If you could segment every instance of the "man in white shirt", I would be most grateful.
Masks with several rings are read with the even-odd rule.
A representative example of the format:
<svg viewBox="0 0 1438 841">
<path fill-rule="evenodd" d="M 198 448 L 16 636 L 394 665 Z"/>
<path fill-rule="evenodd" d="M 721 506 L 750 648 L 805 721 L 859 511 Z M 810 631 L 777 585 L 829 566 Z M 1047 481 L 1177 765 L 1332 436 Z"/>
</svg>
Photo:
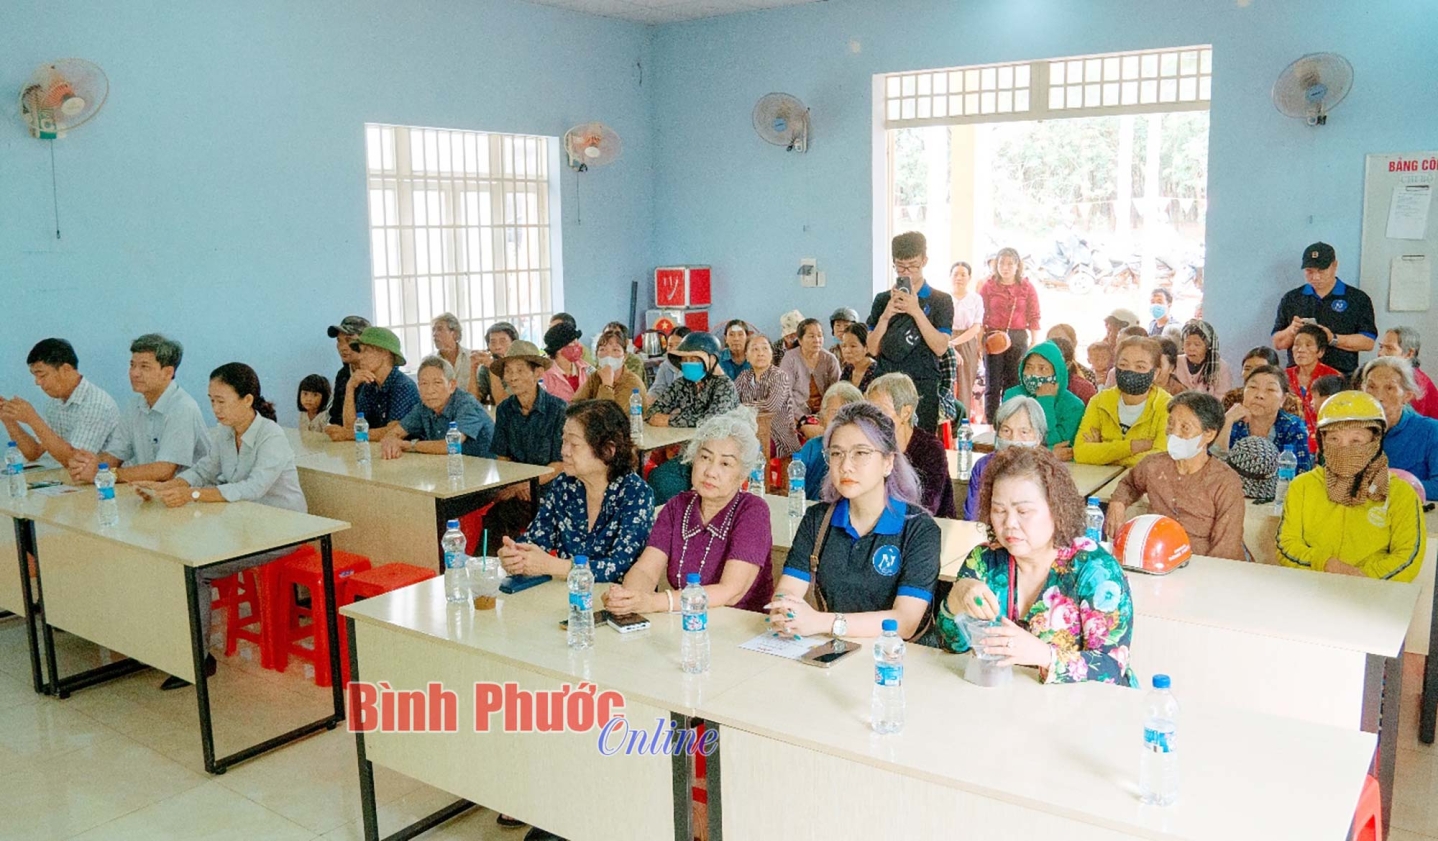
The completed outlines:
<svg viewBox="0 0 1438 841">
<path fill-rule="evenodd" d="M 0 398 L 0 422 L 27 460 L 33 461 L 47 454 L 67 468 L 79 450 L 96 452 L 106 445 L 118 424 L 119 410 L 113 398 L 78 372 L 78 358 L 71 343 L 61 338 L 47 338 L 36 344 L 27 356 L 27 364 L 36 384 L 51 400 L 42 417 L 32 404 L 20 397 Z"/>
<path fill-rule="evenodd" d="M 197 464 L 209 450 L 209 440 L 198 404 L 174 379 L 183 355 L 182 344 L 153 332 L 137 338 L 130 346 L 129 380 L 136 397 L 121 416 L 119 424 L 102 454 L 79 450 L 68 467 L 75 483 L 92 483 L 99 463 L 108 463 L 120 482 L 149 481 L 162 482 L 170 480 L 180 470 Z"/>
</svg>

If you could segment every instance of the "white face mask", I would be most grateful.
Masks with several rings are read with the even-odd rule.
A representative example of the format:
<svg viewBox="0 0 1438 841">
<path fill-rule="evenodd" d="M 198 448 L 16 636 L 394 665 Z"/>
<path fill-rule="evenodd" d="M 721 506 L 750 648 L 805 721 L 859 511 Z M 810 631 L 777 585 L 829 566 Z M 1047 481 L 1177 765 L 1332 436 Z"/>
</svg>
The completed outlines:
<svg viewBox="0 0 1438 841">
<path fill-rule="evenodd" d="M 599 366 L 604 367 L 608 367 L 617 372 L 623 366 L 624 362 L 623 358 L 609 357 L 602 357 L 597 360 Z"/>
<path fill-rule="evenodd" d="M 1001 438 L 996 436 L 994 446 L 995 451 L 1000 451 L 1011 446 L 1024 447 L 1037 447 L 1040 442 L 1034 441 L 1020 441 Z"/>
<path fill-rule="evenodd" d="M 1184 438 L 1170 435 L 1167 439 L 1167 452 L 1175 461 L 1181 461 L 1193 458 L 1202 451 L 1202 437 Z"/>
</svg>

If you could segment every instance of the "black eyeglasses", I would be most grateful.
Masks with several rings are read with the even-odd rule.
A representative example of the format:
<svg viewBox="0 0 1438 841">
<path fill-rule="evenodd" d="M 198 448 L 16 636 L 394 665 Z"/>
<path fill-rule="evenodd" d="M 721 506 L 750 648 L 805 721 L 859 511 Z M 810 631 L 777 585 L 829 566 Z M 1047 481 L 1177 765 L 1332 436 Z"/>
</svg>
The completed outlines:
<svg viewBox="0 0 1438 841">
<path fill-rule="evenodd" d="M 357 353 L 361 351 L 362 345 L 357 342 L 352 342 L 348 345 L 351 351 Z"/>
</svg>

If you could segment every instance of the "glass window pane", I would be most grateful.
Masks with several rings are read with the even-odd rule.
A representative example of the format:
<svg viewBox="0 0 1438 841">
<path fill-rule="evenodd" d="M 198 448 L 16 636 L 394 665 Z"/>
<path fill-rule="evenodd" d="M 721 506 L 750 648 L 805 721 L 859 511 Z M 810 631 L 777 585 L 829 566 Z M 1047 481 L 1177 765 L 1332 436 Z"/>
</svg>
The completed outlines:
<svg viewBox="0 0 1438 841">
<path fill-rule="evenodd" d="M 886 81 L 886 95 L 890 98 L 900 96 L 900 78 L 896 76 L 889 76 Z"/>
<path fill-rule="evenodd" d="M 1081 83 L 1083 80 L 1083 68 L 1084 62 L 1080 59 L 1075 59 L 1067 61 L 1067 84 Z"/>
<path fill-rule="evenodd" d="M 1211 100 L 1211 76 L 1201 76 L 1199 86 L 1199 100 Z"/>
<path fill-rule="evenodd" d="M 1089 82 L 1098 82 L 1102 80 L 1102 60 L 1097 58 L 1085 60 L 1085 72 L 1084 81 Z"/>
<path fill-rule="evenodd" d="M 1200 72 L 1206 74 L 1212 73 L 1212 50 L 1207 49 L 1200 52 Z"/>
<path fill-rule="evenodd" d="M 917 99 L 917 119 L 926 119 L 930 118 L 932 114 L 931 103 L 931 98 L 927 96 Z"/>
<path fill-rule="evenodd" d="M 1137 104 L 1139 100 L 1138 91 L 1138 81 L 1127 81 L 1122 83 L 1121 102 L 1124 105 L 1128 105 Z"/>
<path fill-rule="evenodd" d="M 948 74 L 940 72 L 933 75 L 932 86 L 933 84 L 933 93 L 940 95 L 944 95 L 948 92 L 947 88 L 948 82 Z"/>
<path fill-rule="evenodd" d="M 986 114 L 994 113 L 995 109 L 995 93 L 991 91 L 986 91 L 981 94 L 981 113 Z"/>
<path fill-rule="evenodd" d="M 1085 95 L 1084 100 L 1085 107 L 1098 107 L 1101 103 L 1101 86 L 1098 84 L 1089 84 L 1084 86 Z"/>
<path fill-rule="evenodd" d="M 964 114 L 963 99 L 961 95 L 955 94 L 949 96 L 949 114 L 956 116 Z"/>
<path fill-rule="evenodd" d="M 943 117 L 947 116 L 947 110 L 948 96 L 936 96 L 932 98 L 932 113 L 934 117 Z"/>
<path fill-rule="evenodd" d="M 1196 100 L 1196 95 L 1197 81 L 1196 77 L 1181 77 L 1179 81 L 1179 100 L 1188 102 Z"/>
<path fill-rule="evenodd" d="M 1115 82 L 1106 82 L 1103 86 L 1103 105 L 1107 107 L 1119 105 L 1119 83 Z"/>
<path fill-rule="evenodd" d="M 981 69 L 981 89 L 986 91 L 995 89 L 996 84 L 996 69 L 991 67 Z"/>
<path fill-rule="evenodd" d="M 1050 63 L 1050 85 L 1063 85 L 1065 81 L 1065 66 L 1064 62 L 1059 61 Z"/>
<path fill-rule="evenodd" d="M 917 77 L 917 94 L 921 96 L 927 96 L 932 94 L 932 87 L 931 82 L 932 78 L 928 73 Z"/>
<path fill-rule="evenodd" d="M 1120 66 L 1121 62 L 1119 57 L 1115 56 L 1113 57 L 1108 57 L 1103 60 L 1103 79 L 1109 81 L 1114 81 L 1119 79 L 1120 75 Z"/>
<path fill-rule="evenodd" d="M 949 74 L 949 91 L 955 93 L 962 92 L 964 88 L 963 81 L 963 73 L 959 71 L 951 71 Z"/>
<path fill-rule="evenodd" d="M 1030 111 L 1030 102 L 1029 104 L 1030 92 L 1026 89 L 1015 90 L 1014 110 L 1021 113 Z"/>
<path fill-rule="evenodd" d="M 1177 75 L 1178 65 L 1178 57 L 1177 53 L 1170 52 L 1161 54 L 1160 65 L 1162 76 L 1172 76 Z"/>
<path fill-rule="evenodd" d="M 908 98 L 901 100 L 902 104 L 902 112 L 901 119 L 907 120 L 915 118 L 916 110 L 916 104 L 914 99 Z"/>
<path fill-rule="evenodd" d="M 998 74 L 997 83 L 999 88 L 1012 88 L 1013 84 L 1014 74 L 1012 66 L 1006 66 L 998 69 Z"/>
<path fill-rule="evenodd" d="M 1140 82 L 1140 104 L 1151 104 L 1157 101 L 1157 80 L 1145 80 Z"/>
<path fill-rule="evenodd" d="M 1025 88 L 1030 86 L 1030 66 L 1026 64 L 1015 67 L 1015 78 L 1014 82 L 1016 87 Z"/>
<path fill-rule="evenodd" d="M 1196 75 L 1198 71 L 1198 51 L 1185 51 L 1180 54 L 1179 65 L 1179 71 L 1181 75 Z"/>
<path fill-rule="evenodd" d="M 1158 76 L 1158 55 L 1152 53 L 1141 56 L 1141 76 L 1144 78 L 1152 78 Z"/>
<path fill-rule="evenodd" d="M 977 69 L 969 69 L 964 71 L 964 90 L 967 92 L 979 91 L 980 71 Z"/>
<path fill-rule="evenodd" d="M 1081 85 L 1067 86 L 1067 108 L 1072 109 L 1083 107 L 1083 88 Z"/>
<path fill-rule="evenodd" d="M 1062 110 L 1065 106 L 1065 88 L 1056 86 L 1050 88 L 1049 97 L 1049 109 L 1054 110 Z"/>
<path fill-rule="evenodd" d="M 913 96 L 916 92 L 916 77 L 910 75 L 902 76 L 902 92 L 904 96 Z"/>
<path fill-rule="evenodd" d="M 1177 87 L 1175 79 L 1164 79 L 1160 81 L 1159 94 L 1159 98 L 1161 102 L 1174 102 L 1177 98 Z"/>
<path fill-rule="evenodd" d="M 966 115 L 973 115 L 979 113 L 979 93 L 969 93 L 965 95 L 965 102 L 964 111 Z"/>
<path fill-rule="evenodd" d="M 901 103 L 900 99 L 890 99 L 887 103 L 887 110 L 886 119 L 892 121 L 899 120 Z"/>
<path fill-rule="evenodd" d="M 997 109 L 998 113 L 1011 113 L 1013 104 L 1013 92 L 1005 90 L 998 93 L 997 104 Z"/>
<path fill-rule="evenodd" d="M 1139 75 L 1139 57 L 1135 55 L 1123 56 L 1122 63 L 1122 78 L 1126 80 L 1133 79 L 1137 79 Z"/>
</svg>

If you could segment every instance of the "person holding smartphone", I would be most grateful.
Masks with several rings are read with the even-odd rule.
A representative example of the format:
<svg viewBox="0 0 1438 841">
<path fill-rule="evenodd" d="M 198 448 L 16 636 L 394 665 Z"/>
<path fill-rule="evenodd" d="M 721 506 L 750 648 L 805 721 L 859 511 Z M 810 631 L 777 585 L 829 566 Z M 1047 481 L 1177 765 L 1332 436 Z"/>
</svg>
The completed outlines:
<svg viewBox="0 0 1438 841">
<path fill-rule="evenodd" d="M 891 249 L 894 269 L 899 277 L 892 289 L 879 293 L 874 300 L 867 323 L 870 332 L 867 341 L 868 350 L 877 360 L 876 375 L 903 373 L 909 376 L 921 396 L 915 425 L 929 432 L 937 431 L 940 413 L 939 396 L 940 378 L 939 359 L 948 349 L 954 317 L 953 299 L 949 294 L 935 289 L 925 282 L 924 271 L 928 261 L 926 238 L 920 232 L 907 232 L 892 238 Z"/>
</svg>

